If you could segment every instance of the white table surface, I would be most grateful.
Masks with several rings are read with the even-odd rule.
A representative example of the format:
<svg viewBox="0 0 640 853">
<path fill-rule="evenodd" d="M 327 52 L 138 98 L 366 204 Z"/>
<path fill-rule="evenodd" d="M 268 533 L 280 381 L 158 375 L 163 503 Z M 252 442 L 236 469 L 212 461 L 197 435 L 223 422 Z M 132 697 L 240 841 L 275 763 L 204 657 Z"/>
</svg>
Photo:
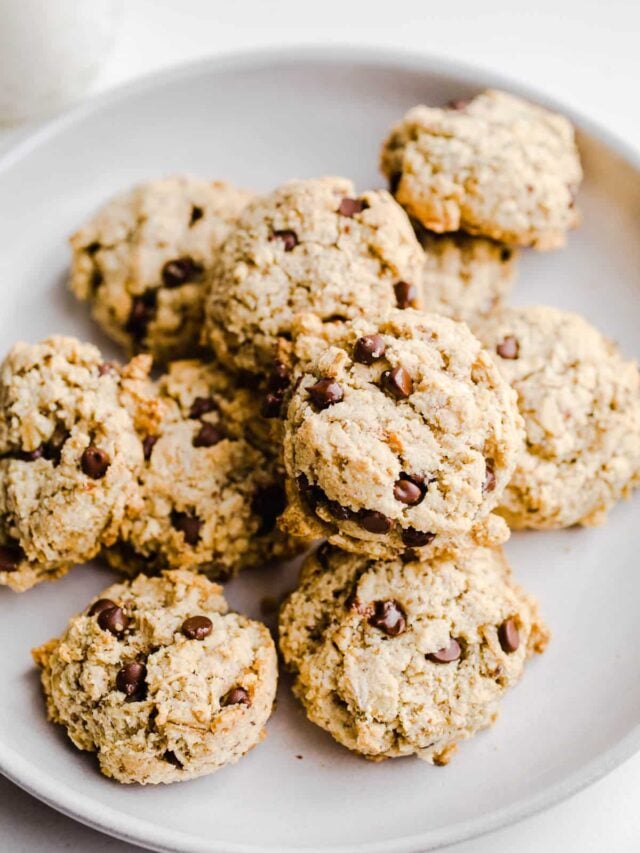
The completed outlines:
<svg viewBox="0 0 640 853">
<path fill-rule="evenodd" d="M 216 2 L 212 0 L 126 0 L 120 41 L 93 88 L 100 91 L 143 73 L 207 55 L 260 46 L 307 43 L 374 44 L 407 48 L 464 60 L 503 73 L 540 88 L 593 117 L 640 150 L 640 111 L 637 104 L 640 79 L 640 2 L 634 0 L 536 0 L 531 4 L 517 0 L 393 0 L 389 3 L 372 0 L 245 0 L 241 2 Z M 522 853 L 602 853 L 638 853 L 640 844 L 640 754 L 595 785 L 545 813 L 480 839 L 450 848 L 453 853 L 490 853 L 512 849 Z M 0 777 L 0 851 L 85 851 L 112 853 L 138 849 L 87 829 L 48 808 Z M 25 131 L 0 131 L 0 153 Z"/>
</svg>

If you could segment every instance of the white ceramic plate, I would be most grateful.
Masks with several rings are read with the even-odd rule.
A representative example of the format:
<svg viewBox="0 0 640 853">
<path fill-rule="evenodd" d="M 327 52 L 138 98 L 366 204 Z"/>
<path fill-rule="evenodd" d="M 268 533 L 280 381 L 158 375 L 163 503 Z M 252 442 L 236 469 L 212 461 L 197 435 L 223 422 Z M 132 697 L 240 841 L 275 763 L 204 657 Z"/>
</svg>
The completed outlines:
<svg viewBox="0 0 640 853">
<path fill-rule="evenodd" d="M 56 808 L 98 829 L 158 850 L 201 851 L 277 851 L 300 850 L 416 851 L 441 846 L 487 831 L 552 804 L 607 772 L 640 746 L 640 621 L 636 614 L 640 596 L 638 499 L 617 507 L 605 528 L 514 536 L 508 550 L 520 581 L 538 595 L 554 636 L 547 655 L 531 664 L 523 682 L 505 700 L 501 719 L 493 729 L 463 746 L 450 766 L 440 770 L 412 758 L 373 764 L 353 756 L 305 720 L 284 679 L 267 741 L 233 767 L 208 778 L 169 787 L 122 787 L 99 776 L 93 757 L 75 752 L 62 731 L 45 723 L 38 682 L 28 651 L 60 631 L 69 617 L 113 578 L 106 569 L 77 568 L 59 583 L 45 585 L 21 596 L 0 590 L 1 662 L 0 769 L 19 785 Z M 362 188 L 382 184 L 377 171 L 378 146 L 388 126 L 416 102 L 442 103 L 506 81 L 418 57 L 359 50 L 336 49 L 249 55 L 210 61 L 148 79 L 98 99 L 34 135 L 0 162 L 1 351 L 19 338 L 34 340 L 53 332 L 75 333 L 111 348 L 64 289 L 68 234 L 105 198 L 135 181 L 185 170 L 265 190 L 289 177 L 346 174 Z M 638 213 L 640 209 L 640 171 L 632 152 L 586 121 L 578 119 L 587 177 L 581 199 L 586 221 L 563 252 L 525 255 L 515 301 L 549 303 L 581 311 L 633 355 L 640 319 Z M 292 568 L 247 574 L 227 587 L 232 604 L 258 616 L 258 600 L 293 585 Z"/>
</svg>

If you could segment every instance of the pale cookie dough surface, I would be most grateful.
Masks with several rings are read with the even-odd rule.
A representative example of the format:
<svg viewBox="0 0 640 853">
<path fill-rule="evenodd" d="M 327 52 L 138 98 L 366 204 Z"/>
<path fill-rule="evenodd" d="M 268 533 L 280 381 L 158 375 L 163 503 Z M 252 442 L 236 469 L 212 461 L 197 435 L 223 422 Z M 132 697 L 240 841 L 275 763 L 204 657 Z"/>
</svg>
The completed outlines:
<svg viewBox="0 0 640 853">
<path fill-rule="evenodd" d="M 65 337 L 51 337 L 38 344 L 16 343 L 0 367 L 0 582 L 20 592 L 45 579 L 56 579 L 74 565 L 94 557 L 103 545 L 113 544 L 126 509 L 133 513 L 141 508 L 136 478 L 143 461 L 142 449 L 131 418 L 121 401 L 121 379 L 118 369 L 105 363 L 96 347 Z"/>
<path fill-rule="evenodd" d="M 267 370 L 283 346 L 286 350 L 294 315 L 301 312 L 314 313 L 324 321 L 340 320 L 381 312 L 402 303 L 418 305 L 419 295 L 417 286 L 422 266 L 422 252 L 405 213 L 386 191 L 370 191 L 357 194 L 352 182 L 340 177 L 292 181 L 248 205 L 225 244 L 213 272 L 207 307 L 204 340 L 213 346 L 219 358 L 235 367 L 258 373 Z"/>
<path fill-rule="evenodd" d="M 329 732 L 342 745 L 373 760 L 414 754 L 431 763 L 446 764 L 458 743 L 495 722 L 502 694 L 520 679 L 527 657 L 545 649 L 548 633 L 538 614 L 536 602 L 514 584 L 501 549 L 476 548 L 426 562 L 375 561 L 324 545 L 304 563 L 299 584 L 281 609 L 279 644 L 285 662 L 295 675 L 294 689 L 310 720 Z"/>
<path fill-rule="evenodd" d="M 92 316 L 106 332 L 129 352 L 148 350 L 162 361 L 194 354 L 198 351 L 202 319 L 206 277 L 221 245 L 251 194 L 226 183 L 206 181 L 187 176 L 151 181 L 111 200 L 70 239 L 73 253 L 70 286 L 76 296 L 91 303 Z"/>
<path fill-rule="evenodd" d="M 537 306 L 505 309 L 478 328 L 478 334 L 494 356 L 503 375 L 517 393 L 519 409 L 525 421 L 526 449 L 502 498 L 499 510 L 512 528 L 559 528 L 577 524 L 591 525 L 603 522 L 608 510 L 640 482 L 640 376 L 636 362 L 624 360 L 614 345 L 580 316 L 554 308 Z"/>
<path fill-rule="evenodd" d="M 341 338 L 334 334 L 330 346 L 314 347 L 314 341 L 297 340 L 296 351 L 311 358 L 299 366 L 300 374 L 288 405 L 285 423 L 284 453 L 289 504 L 280 522 L 293 534 L 325 538 L 342 548 L 376 557 L 389 557 L 413 548 L 429 555 L 465 535 L 485 544 L 502 541 L 509 536 L 501 519 L 491 514 L 511 477 L 522 446 L 522 421 L 517 411 L 516 398 L 489 355 L 465 325 L 437 315 L 407 310 L 393 312 L 380 321 L 359 320 L 345 325 Z M 368 365 L 360 359 L 361 343 L 374 335 L 385 352 Z M 335 402 L 327 406 L 318 404 L 316 385 L 329 383 Z"/>
<path fill-rule="evenodd" d="M 156 431 L 143 439 L 146 459 L 140 478 L 144 509 L 122 522 L 119 543 L 105 554 L 111 564 L 122 571 L 151 573 L 166 567 L 196 569 L 216 578 L 226 578 L 243 569 L 294 556 L 303 545 L 277 528 L 275 520 L 285 507 L 284 475 L 280 448 L 269 441 L 267 424 L 258 413 L 259 397 L 250 389 L 239 387 L 237 377 L 216 363 L 186 360 L 171 363 L 158 382 L 157 393 L 168 412 Z"/>
<path fill-rule="evenodd" d="M 466 322 L 473 330 L 475 324 L 490 315 L 505 302 L 511 290 L 516 272 L 516 252 L 512 248 L 488 239 L 468 235 L 461 232 L 451 235 L 436 235 L 421 229 L 418 236 L 425 252 L 423 271 L 420 281 L 423 310 Z"/>
<path fill-rule="evenodd" d="M 572 126 L 565 118 L 504 92 L 489 90 L 470 101 L 448 108 L 413 107 L 392 130 L 383 146 L 381 166 L 398 201 L 427 228 L 440 233 L 460 230 L 519 245 L 532 245 L 540 249 L 551 249 L 564 245 L 567 231 L 578 224 L 579 216 L 573 199 L 583 176 Z"/>
<path fill-rule="evenodd" d="M 102 773 L 123 783 L 153 784 L 180 781 L 211 773 L 237 760 L 266 736 L 264 728 L 272 710 L 277 681 L 277 660 L 273 641 L 265 625 L 229 611 L 220 587 L 191 572 L 169 571 L 157 578 L 138 577 L 134 581 L 113 585 L 100 595 L 102 611 L 91 615 L 91 605 L 71 619 L 62 636 L 33 651 L 41 672 L 50 721 L 63 725 L 77 748 L 96 753 Z M 120 612 L 107 609 L 108 603 L 120 607 Z"/>
</svg>

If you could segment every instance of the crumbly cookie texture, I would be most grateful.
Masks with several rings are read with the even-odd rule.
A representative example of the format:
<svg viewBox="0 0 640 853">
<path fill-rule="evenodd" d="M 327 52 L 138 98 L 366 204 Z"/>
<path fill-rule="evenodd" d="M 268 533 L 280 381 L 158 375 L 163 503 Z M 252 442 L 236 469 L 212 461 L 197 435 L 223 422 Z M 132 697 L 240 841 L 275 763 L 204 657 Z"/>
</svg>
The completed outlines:
<svg viewBox="0 0 640 853">
<path fill-rule="evenodd" d="M 580 316 L 554 308 L 538 306 L 504 309 L 478 329 L 478 334 L 494 356 L 501 372 L 517 393 L 519 409 L 525 421 L 526 446 L 507 489 L 503 495 L 499 512 L 513 528 L 560 528 L 575 524 L 592 525 L 602 523 L 611 507 L 640 483 L 640 376 L 636 362 L 624 360 L 615 346 Z"/>
<path fill-rule="evenodd" d="M 414 107 L 393 129 L 383 145 L 381 167 L 398 201 L 427 228 L 438 233 L 461 230 L 510 243 L 544 249 L 557 248 L 565 243 L 567 231 L 578 224 L 579 216 L 574 199 L 583 174 L 571 124 L 563 117 L 504 92 L 489 90 L 471 100 L 446 108 Z"/>
<path fill-rule="evenodd" d="M 273 360 L 289 342 L 294 314 L 312 312 L 326 322 L 385 312 L 392 307 L 419 306 L 418 283 L 422 266 L 422 252 L 405 213 L 386 191 L 370 191 L 357 195 L 353 183 L 341 177 L 292 181 L 248 205 L 222 249 L 212 275 L 203 340 L 212 345 L 220 359 L 237 368 L 259 373 L 269 369 Z"/>
<path fill-rule="evenodd" d="M 475 548 L 425 562 L 377 561 L 343 552 L 325 544 L 305 561 L 297 590 L 293 592 L 281 610 L 279 644 L 283 658 L 295 677 L 294 690 L 311 721 L 328 731 L 340 744 L 373 760 L 414 754 L 432 764 L 447 764 L 458 743 L 495 722 L 502 694 L 520 679 L 527 657 L 544 650 L 549 635 L 538 614 L 537 604 L 514 584 L 501 549 Z"/>
<path fill-rule="evenodd" d="M 93 317 L 110 336 L 129 351 L 147 350 L 163 361 L 195 354 L 198 349 L 202 319 L 206 277 L 222 243 L 251 194 L 227 183 L 205 181 L 185 175 L 149 182 L 113 199 L 71 237 L 72 263 L 70 286 L 77 297 L 90 302 Z"/>
<path fill-rule="evenodd" d="M 105 362 L 96 347 L 65 337 L 51 337 L 38 344 L 16 343 L 0 367 L 0 583 L 22 592 L 42 580 L 58 578 L 74 565 L 94 557 L 103 545 L 114 543 L 126 508 L 131 514 L 142 508 L 136 478 L 143 461 L 142 449 L 131 418 L 121 400 L 121 378 L 117 368 Z"/>
<path fill-rule="evenodd" d="M 509 536 L 501 519 L 491 515 L 512 475 L 524 438 L 515 396 L 492 359 L 465 325 L 434 314 L 397 310 L 380 320 L 358 320 L 344 325 L 341 338 L 335 333 L 329 347 L 312 339 L 295 341 L 298 357 L 311 359 L 299 365 L 300 374 L 289 399 L 285 422 L 284 452 L 289 503 L 280 521 L 283 528 L 296 535 L 325 538 L 342 548 L 380 558 L 391 557 L 410 549 L 427 556 L 467 535 L 484 544 L 503 541 Z"/>
<path fill-rule="evenodd" d="M 510 247 L 485 238 L 471 236 L 461 232 L 451 235 L 437 235 L 420 229 L 418 235 L 425 253 L 423 272 L 420 282 L 423 310 L 466 322 L 473 329 L 474 325 L 501 307 L 511 291 L 516 271 L 516 251 Z"/>
<path fill-rule="evenodd" d="M 155 784 L 182 781 L 211 773 L 237 760 L 265 737 L 264 727 L 272 710 L 277 681 L 277 660 L 273 642 L 266 626 L 229 611 L 220 587 L 201 576 L 187 571 L 168 571 L 158 578 L 138 577 L 133 581 L 110 586 L 81 613 L 72 618 L 62 636 L 33 651 L 34 659 L 41 668 L 49 719 L 64 726 L 72 742 L 81 750 L 96 752 L 102 773 L 123 783 Z"/>
<path fill-rule="evenodd" d="M 111 564 L 121 571 L 153 573 L 165 567 L 197 569 L 215 578 L 226 578 L 244 568 L 294 556 L 305 544 L 280 531 L 275 523 L 285 504 L 284 475 L 280 448 L 268 440 L 268 424 L 260 415 L 255 391 L 237 386 L 238 378 L 216 363 L 185 360 L 171 363 L 158 382 L 157 393 L 168 412 L 156 431 L 143 438 L 146 459 L 140 478 L 144 509 L 123 520 L 118 544 L 104 553 Z"/>
</svg>

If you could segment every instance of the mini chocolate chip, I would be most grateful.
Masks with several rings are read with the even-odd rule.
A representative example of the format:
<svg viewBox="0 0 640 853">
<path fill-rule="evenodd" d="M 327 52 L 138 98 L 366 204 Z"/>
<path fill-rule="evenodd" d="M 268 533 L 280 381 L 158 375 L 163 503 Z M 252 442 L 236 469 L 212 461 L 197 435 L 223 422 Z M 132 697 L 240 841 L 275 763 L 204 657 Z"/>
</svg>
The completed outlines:
<svg viewBox="0 0 640 853">
<path fill-rule="evenodd" d="M 427 654 L 426 658 L 431 661 L 438 664 L 444 664 L 456 661 L 461 657 L 462 651 L 460 644 L 455 638 L 450 638 L 449 645 L 433 653 Z"/>
<path fill-rule="evenodd" d="M 369 532 L 379 534 L 383 534 L 390 531 L 393 523 L 388 517 L 378 511 L 363 509 L 358 514 L 358 521 L 361 527 Z"/>
<path fill-rule="evenodd" d="M 117 608 L 119 606 L 110 599 L 102 598 L 95 601 L 88 611 L 88 616 L 93 616 L 98 614 L 107 609 Z"/>
<path fill-rule="evenodd" d="M 109 467 L 111 461 L 109 455 L 103 450 L 90 444 L 83 452 L 81 458 L 81 466 L 84 473 L 93 479 L 101 479 L 106 473 Z"/>
<path fill-rule="evenodd" d="M 276 361 L 268 378 L 267 385 L 268 391 L 276 394 L 284 391 L 289 387 L 291 380 L 291 375 L 288 366 L 280 361 Z"/>
<path fill-rule="evenodd" d="M 485 461 L 485 477 L 482 489 L 483 495 L 494 491 L 496 484 L 496 477 L 494 467 L 494 460 L 488 457 Z"/>
<path fill-rule="evenodd" d="M 251 706 L 251 701 L 248 692 L 242 687 L 233 687 L 221 700 L 221 706 L 224 707 L 232 705 L 240 704 L 248 706 Z"/>
<path fill-rule="evenodd" d="M 510 654 L 514 652 L 518 649 L 520 642 L 519 632 L 514 619 L 508 618 L 498 627 L 498 637 L 501 647 L 505 653 Z"/>
<path fill-rule="evenodd" d="M 197 205 L 193 205 L 191 211 L 190 222 L 190 226 L 192 226 L 201 219 L 203 218 L 204 214 L 203 208 Z"/>
<path fill-rule="evenodd" d="M 264 534 L 270 532 L 275 526 L 277 517 L 284 511 L 286 504 L 286 495 L 284 490 L 280 484 L 270 484 L 257 490 L 254 494 L 251 506 L 253 511 L 263 520 L 260 528 L 257 534 Z"/>
<path fill-rule="evenodd" d="M 91 275 L 90 284 L 91 290 L 94 294 L 103 282 L 103 276 L 102 272 L 98 269 L 94 269 Z"/>
<path fill-rule="evenodd" d="M 402 172 L 397 172 L 391 174 L 389 178 L 389 190 L 394 196 L 397 191 L 399 187 L 402 176 Z"/>
<path fill-rule="evenodd" d="M 327 498 L 320 487 L 316 485 L 312 485 L 304 474 L 300 474 L 296 479 L 296 484 L 300 493 L 302 498 L 312 510 L 315 510 L 318 504 Z"/>
<path fill-rule="evenodd" d="M 395 600 L 375 601 L 373 614 L 368 619 L 370 625 L 381 630 L 389 636 L 397 636 L 403 633 L 406 629 L 406 616 L 404 611 L 400 604 Z"/>
<path fill-rule="evenodd" d="M 332 551 L 332 546 L 326 540 L 317 547 L 315 554 L 316 559 L 325 570 L 329 568 L 329 561 Z"/>
<path fill-rule="evenodd" d="M 368 203 L 362 199 L 356 199 L 345 197 L 341 201 L 337 212 L 343 216 L 351 218 L 369 207 Z"/>
<path fill-rule="evenodd" d="M 340 385 L 334 379 L 328 378 L 322 378 L 313 385 L 306 389 L 310 398 L 317 409 L 322 410 L 343 400 L 343 391 Z"/>
<path fill-rule="evenodd" d="M 196 397 L 191 405 L 189 413 L 189 418 L 194 419 L 200 419 L 204 414 L 219 410 L 215 400 L 210 397 Z"/>
<path fill-rule="evenodd" d="M 415 550 L 411 549 L 406 549 L 400 556 L 401 561 L 404 563 L 414 562 L 419 560 L 419 555 Z"/>
<path fill-rule="evenodd" d="M 16 570 L 23 559 L 25 555 L 21 547 L 16 544 L 8 544 L 4 545 L 0 545 L 0 571 L 5 572 L 12 572 Z"/>
<path fill-rule="evenodd" d="M 141 341 L 146 335 L 149 322 L 153 319 L 156 310 L 157 296 L 156 291 L 152 290 L 133 298 L 129 316 L 125 329 L 137 342 Z"/>
<path fill-rule="evenodd" d="M 170 750 L 166 750 L 163 755 L 163 759 L 177 768 L 182 770 L 183 765 L 174 752 Z"/>
<path fill-rule="evenodd" d="M 144 664 L 134 661 L 123 666 L 116 675 L 116 686 L 119 691 L 123 693 L 129 698 L 139 700 L 145 697 L 146 691 L 145 679 L 147 674 L 147 669 Z"/>
<path fill-rule="evenodd" d="M 283 242 L 285 252 L 291 252 L 298 244 L 297 234 L 293 230 L 286 229 L 282 230 L 274 230 L 270 238 L 272 240 L 279 240 Z"/>
<path fill-rule="evenodd" d="M 129 623 L 129 619 L 124 613 L 121 607 L 117 606 L 101 610 L 98 616 L 98 624 L 101 629 L 107 631 L 117 637 L 122 636 Z"/>
<path fill-rule="evenodd" d="M 338 501 L 330 501 L 327 502 L 327 507 L 332 516 L 338 520 L 351 520 L 358 514 L 349 508 L 349 507 L 341 505 Z"/>
<path fill-rule="evenodd" d="M 41 444 L 40 446 L 31 451 L 18 450 L 10 456 L 16 460 L 29 462 L 37 460 L 45 455 L 45 445 Z"/>
<path fill-rule="evenodd" d="M 97 241 L 93 241 L 85 247 L 86 253 L 92 256 L 96 254 L 101 248 L 101 244 Z"/>
<path fill-rule="evenodd" d="M 417 307 L 418 301 L 418 296 L 417 289 L 415 285 L 404 281 L 400 281 L 394 284 L 394 289 L 397 305 L 401 309 L 413 308 Z"/>
<path fill-rule="evenodd" d="M 384 356 L 386 350 L 386 346 L 382 337 L 376 333 L 358 338 L 354 347 L 353 357 L 354 361 L 367 365 L 371 364 Z"/>
<path fill-rule="evenodd" d="M 280 417 L 283 402 L 283 398 L 280 394 L 274 393 L 267 393 L 263 400 L 260 411 L 262 416 L 267 419 L 271 419 Z"/>
<path fill-rule="evenodd" d="M 195 447 L 201 447 L 208 448 L 213 446 L 223 440 L 224 436 L 221 430 L 209 422 L 203 422 L 198 433 L 193 437 L 192 444 Z"/>
<path fill-rule="evenodd" d="M 413 382 L 410 375 L 403 367 L 400 366 L 393 369 L 383 372 L 380 382 L 381 388 L 392 395 L 397 400 L 405 399 L 410 396 L 413 390 Z"/>
<path fill-rule="evenodd" d="M 500 257 L 502 262 L 506 262 L 510 260 L 514 251 L 508 247 L 503 247 L 500 253 Z"/>
<path fill-rule="evenodd" d="M 144 459 L 149 461 L 154 447 L 158 440 L 160 436 L 156 435 L 148 435 L 143 439 L 142 443 Z"/>
<path fill-rule="evenodd" d="M 100 377 L 112 374 L 117 373 L 117 368 L 113 363 L 109 362 L 104 362 L 98 366 L 98 373 Z"/>
<path fill-rule="evenodd" d="M 408 527 L 402 531 L 402 535 L 401 536 L 403 544 L 410 548 L 417 548 L 425 546 L 431 543 L 435 537 L 435 534 L 431 532 L 424 532 L 412 527 Z"/>
<path fill-rule="evenodd" d="M 394 483 L 394 496 L 396 500 L 405 504 L 412 506 L 419 504 L 423 499 L 426 493 L 426 489 L 423 482 L 418 481 L 401 472 L 400 478 Z"/>
<path fill-rule="evenodd" d="M 213 626 L 212 620 L 205 616 L 199 615 L 187 618 L 183 623 L 181 630 L 184 635 L 189 639 L 193 639 L 201 641 L 211 634 Z"/>
<path fill-rule="evenodd" d="M 519 355 L 519 342 L 514 336 L 510 335 L 505 337 L 501 343 L 496 346 L 496 353 L 502 358 L 512 360 L 517 359 Z"/>
<path fill-rule="evenodd" d="M 171 522 L 173 527 L 177 530 L 183 533 L 186 544 L 193 546 L 197 545 L 200 539 L 200 531 L 202 524 L 202 520 L 192 513 L 173 511 L 171 514 Z"/>
<path fill-rule="evenodd" d="M 168 288 L 175 288 L 199 279 L 204 271 L 203 265 L 195 261 L 190 257 L 186 257 L 167 261 L 163 267 L 162 272 L 162 278 L 164 285 Z"/>
<path fill-rule="evenodd" d="M 55 436 L 48 442 L 42 446 L 43 455 L 45 459 L 52 462 L 55 467 L 60 463 L 62 451 L 69 434 L 65 432 L 65 433 Z"/>
</svg>

